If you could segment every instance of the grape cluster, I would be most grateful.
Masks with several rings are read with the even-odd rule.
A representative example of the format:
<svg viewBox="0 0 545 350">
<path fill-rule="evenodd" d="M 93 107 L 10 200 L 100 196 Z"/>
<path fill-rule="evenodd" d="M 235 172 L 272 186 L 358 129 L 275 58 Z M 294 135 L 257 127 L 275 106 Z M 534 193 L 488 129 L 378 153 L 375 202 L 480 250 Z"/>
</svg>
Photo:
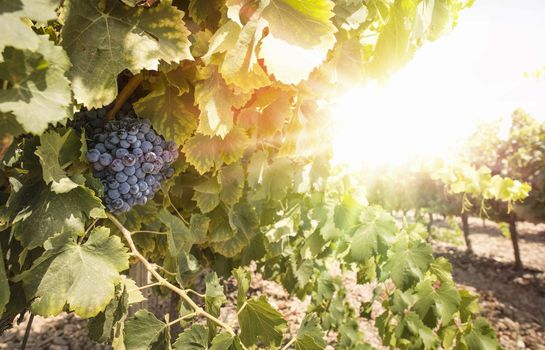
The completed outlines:
<svg viewBox="0 0 545 350">
<path fill-rule="evenodd" d="M 135 205 L 142 205 L 152 198 L 159 188 L 162 181 L 173 176 L 174 170 L 171 165 L 178 157 L 178 147 L 173 141 L 166 142 L 163 137 L 154 131 L 149 120 L 141 120 L 137 118 L 132 110 L 126 108 L 119 113 L 117 119 L 105 123 L 106 108 L 79 112 L 81 117 L 76 116 L 76 120 L 83 120 L 82 124 L 91 138 L 88 142 L 88 150 L 86 156 L 92 167 L 94 176 L 100 179 L 104 186 L 104 203 L 110 211 L 116 213 L 127 212 Z"/>
</svg>

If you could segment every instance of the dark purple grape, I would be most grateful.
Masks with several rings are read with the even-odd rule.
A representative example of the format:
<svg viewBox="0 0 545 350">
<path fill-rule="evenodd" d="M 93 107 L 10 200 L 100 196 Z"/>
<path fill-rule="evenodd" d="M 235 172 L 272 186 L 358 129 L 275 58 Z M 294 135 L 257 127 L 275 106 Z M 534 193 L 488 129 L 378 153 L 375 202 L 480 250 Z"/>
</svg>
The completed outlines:
<svg viewBox="0 0 545 350">
<path fill-rule="evenodd" d="M 137 135 L 136 134 L 138 140 L 143 141 L 145 140 L 145 136 L 144 132 L 138 132 Z"/>
<path fill-rule="evenodd" d="M 153 144 L 151 142 L 147 141 L 143 141 L 141 145 L 141 149 L 142 149 L 144 153 L 150 152 L 152 150 L 153 146 Z"/>
<path fill-rule="evenodd" d="M 144 181 L 139 181 L 137 184 L 141 192 L 142 191 L 146 191 L 144 190 L 148 189 L 148 184 Z"/>
<path fill-rule="evenodd" d="M 132 143 L 132 148 L 135 149 L 140 147 L 141 146 L 141 142 L 140 140 L 136 140 L 136 141 Z"/>
<path fill-rule="evenodd" d="M 94 135 L 94 140 L 99 143 L 103 143 L 107 138 L 107 135 L 104 133 L 99 133 Z"/>
<path fill-rule="evenodd" d="M 120 140 L 125 139 L 127 138 L 128 134 L 125 130 L 118 130 L 117 132 L 117 136 Z"/>
<path fill-rule="evenodd" d="M 104 153 L 100 155 L 99 160 L 100 164 L 104 166 L 105 167 L 111 164 L 112 160 L 112 158 L 111 154 L 107 153 Z"/>
<path fill-rule="evenodd" d="M 130 143 L 125 140 L 122 140 L 119 142 L 119 146 L 124 148 L 128 148 L 130 147 Z"/>
<path fill-rule="evenodd" d="M 112 208 L 117 210 L 121 209 L 124 203 L 124 201 L 120 198 L 116 198 L 118 199 L 114 199 L 111 204 L 112 204 Z"/>
<path fill-rule="evenodd" d="M 104 170 L 104 166 L 98 162 L 94 162 L 96 163 L 92 163 L 92 166 L 94 170 L 98 172 L 98 171 L 102 171 Z"/>
<path fill-rule="evenodd" d="M 106 153 L 107 151 L 107 150 L 103 143 L 98 143 L 95 145 L 95 149 L 99 150 L 101 154 L 102 153 Z"/>
<path fill-rule="evenodd" d="M 153 152 L 158 155 L 162 154 L 163 150 L 161 146 L 154 146 L 152 149 Z"/>
<path fill-rule="evenodd" d="M 139 179 L 144 179 L 146 175 L 146 173 L 144 172 L 142 168 L 137 168 L 135 172 L 135 176 Z"/>
<path fill-rule="evenodd" d="M 132 198 L 132 195 L 129 193 L 125 193 L 127 194 L 122 194 L 121 197 L 122 198 L 126 200 L 126 199 L 131 198 Z"/>
<path fill-rule="evenodd" d="M 117 144 L 120 143 L 120 139 L 119 138 L 115 132 L 111 132 L 114 134 L 112 135 L 111 133 L 108 139 L 109 142 L 113 144 Z"/>
<path fill-rule="evenodd" d="M 99 150 L 95 149 L 89 149 L 86 154 L 86 157 L 89 162 L 94 163 L 98 161 L 101 154 L 101 153 Z"/>
<path fill-rule="evenodd" d="M 116 189 L 110 189 L 109 191 L 108 189 L 107 195 L 112 199 L 118 199 L 120 196 L 120 192 Z"/>
<path fill-rule="evenodd" d="M 145 134 L 145 137 L 147 141 L 152 142 L 156 139 L 157 136 L 156 135 L 153 130 L 151 130 Z"/>
<path fill-rule="evenodd" d="M 124 167 L 125 167 L 121 159 L 114 159 L 111 164 L 109 168 L 115 172 L 119 172 L 123 171 Z"/>
<path fill-rule="evenodd" d="M 116 146 L 107 140 L 105 140 L 104 143 L 105 148 L 108 150 L 112 150 L 116 148 Z"/>
<path fill-rule="evenodd" d="M 128 184 L 133 185 L 131 184 L 136 184 L 138 182 L 138 178 L 136 176 L 132 175 L 130 176 L 128 176 L 127 181 Z"/>
<path fill-rule="evenodd" d="M 174 168 L 168 168 L 167 170 L 166 168 L 165 174 L 164 172 L 166 178 L 168 179 L 172 177 L 173 176 L 175 172 Z"/>
<path fill-rule="evenodd" d="M 136 170 L 135 166 L 128 166 L 123 169 L 125 170 L 123 170 L 126 175 L 131 176 L 129 175 L 134 175 Z"/>
<path fill-rule="evenodd" d="M 132 150 L 133 155 L 134 155 L 138 158 L 142 156 L 143 156 L 144 153 L 142 149 L 137 147 Z"/>
<path fill-rule="evenodd" d="M 145 177 L 145 181 L 149 186 L 153 185 L 156 181 L 155 177 L 152 175 L 148 175 Z"/>
<path fill-rule="evenodd" d="M 139 184 L 133 184 L 131 185 L 130 186 L 130 190 L 129 192 L 134 195 L 135 194 L 139 192 L 140 190 L 139 186 L 137 185 Z"/>
<path fill-rule="evenodd" d="M 144 172 L 148 174 L 152 173 L 154 170 L 154 165 L 151 163 L 145 162 L 147 163 L 143 163 L 141 168 L 143 171 Z"/>
<path fill-rule="evenodd" d="M 117 189 L 119 186 L 119 182 L 114 178 L 110 180 L 109 179 L 107 183 L 109 188 L 112 189 Z"/>
<path fill-rule="evenodd" d="M 160 146 L 163 142 L 163 140 L 159 137 L 157 137 L 153 142 L 152 140 L 152 144 L 155 146 Z"/>
<path fill-rule="evenodd" d="M 153 152 L 147 152 L 144 157 L 146 161 L 151 163 L 155 161 L 157 159 L 157 155 Z"/>
<path fill-rule="evenodd" d="M 137 160 L 135 156 L 131 154 L 124 155 L 122 159 L 123 165 L 127 166 L 131 166 L 135 165 L 136 161 Z"/>
<path fill-rule="evenodd" d="M 115 150 L 115 154 L 116 158 L 122 159 L 125 155 L 129 154 L 129 151 L 127 149 L 123 148 L 119 148 Z"/>
<path fill-rule="evenodd" d="M 128 177 L 125 173 L 121 172 L 119 172 L 115 174 L 115 177 L 118 182 L 122 183 L 126 182 Z"/>
<path fill-rule="evenodd" d="M 130 185 L 126 182 L 124 182 L 120 184 L 118 189 L 119 193 L 123 195 L 128 193 L 130 190 Z"/>
<path fill-rule="evenodd" d="M 127 136 L 126 141 L 131 144 L 132 144 L 137 141 L 137 139 L 136 135 L 133 135 L 131 134 Z"/>
</svg>

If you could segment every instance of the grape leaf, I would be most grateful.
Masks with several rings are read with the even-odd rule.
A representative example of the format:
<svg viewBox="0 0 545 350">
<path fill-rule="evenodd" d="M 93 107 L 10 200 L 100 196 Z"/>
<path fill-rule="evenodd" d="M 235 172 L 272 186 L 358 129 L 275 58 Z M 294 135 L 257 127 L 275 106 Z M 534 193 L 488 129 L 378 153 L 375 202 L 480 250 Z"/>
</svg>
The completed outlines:
<svg viewBox="0 0 545 350">
<path fill-rule="evenodd" d="M 23 50 L 27 50 L 36 51 L 40 44 L 40 40 L 29 25 L 23 21 L 24 18 L 29 18 L 42 23 L 47 21 L 56 19 L 57 15 L 55 9 L 59 6 L 60 0 L 11 0 L 0 2 L 0 32 L 7 34 L 0 37 L 0 53 L 8 46 Z"/>
<path fill-rule="evenodd" d="M 1 244 L 0 245 L 0 315 L 4 314 L 5 307 L 9 300 L 10 296 L 10 292 L 9 285 L 5 268 L 4 257 Z"/>
<path fill-rule="evenodd" d="M 279 200 L 284 198 L 289 190 L 293 185 L 294 168 L 291 160 L 284 157 L 276 158 L 268 165 L 263 153 L 255 155 L 251 158 L 248 173 L 248 181 L 250 186 L 256 189 L 255 193 L 250 197 L 254 200 L 270 199 L 275 200 Z"/>
<path fill-rule="evenodd" d="M 156 350 L 163 349 L 170 349 L 170 327 L 166 324 L 156 318 L 153 314 L 146 310 L 138 310 L 135 314 L 134 319 L 126 320 L 125 325 L 124 334 L 125 346 L 127 350 L 131 350 L 152 349 Z"/>
<path fill-rule="evenodd" d="M 89 335 L 90 338 L 98 342 L 103 342 L 110 341 L 123 343 L 123 337 L 124 321 L 128 314 L 129 301 L 129 297 L 126 286 L 122 284 L 117 284 L 115 291 L 115 296 L 106 307 L 104 311 L 101 312 L 96 316 L 88 321 Z"/>
<path fill-rule="evenodd" d="M 423 323 L 419 316 L 414 312 L 409 312 L 403 316 L 403 320 L 398 327 L 406 326 L 412 333 L 416 335 L 420 338 L 424 345 L 424 350 L 433 349 L 437 349 L 438 341 L 437 337 L 430 328 L 423 324 Z"/>
<path fill-rule="evenodd" d="M 282 315 L 269 304 L 264 296 L 248 299 L 243 306 L 238 312 L 238 318 L 241 330 L 240 336 L 241 342 L 247 346 L 251 346 L 260 342 L 265 346 L 279 346 L 282 340 L 283 333 L 287 328 L 287 322 L 283 319 Z"/>
<path fill-rule="evenodd" d="M 142 98 L 133 104 L 135 111 L 140 118 L 145 118 L 150 119 L 153 125 L 154 129 L 168 140 L 173 140 L 179 145 L 183 145 L 188 138 L 193 134 L 197 127 L 197 122 L 196 118 L 189 110 L 186 106 L 186 100 L 180 91 L 178 87 L 171 85 L 163 73 L 159 80 L 152 85 L 152 91 L 146 96 Z"/>
<path fill-rule="evenodd" d="M 273 74 L 280 81 L 287 84 L 297 84 L 308 77 L 311 71 L 324 61 L 329 50 L 334 47 L 336 27 L 329 21 L 333 14 L 334 2 L 327 0 L 312 1 L 308 0 L 301 1 L 287 0 L 271 0 L 269 4 L 264 10 L 262 16 L 267 22 L 269 33 L 262 41 L 259 57 L 264 59 L 268 72 Z"/>
<path fill-rule="evenodd" d="M 201 183 L 194 187 L 195 192 L 192 199 L 196 201 L 198 207 L 203 214 L 209 213 L 217 207 L 220 202 L 219 196 L 221 189 L 218 183 L 216 178 L 211 178 Z"/>
<path fill-rule="evenodd" d="M 408 236 L 403 235 L 394 244 L 388 255 L 388 260 L 384 267 L 384 272 L 389 272 L 393 281 L 398 288 L 405 290 L 421 279 L 433 260 L 432 250 L 429 244 L 422 242 L 409 242 Z"/>
<path fill-rule="evenodd" d="M 325 340 L 323 339 L 324 335 L 322 330 L 320 324 L 318 317 L 314 314 L 308 314 L 304 318 L 298 331 L 296 336 L 296 340 L 294 344 L 296 350 L 320 350 L 325 348 L 326 344 Z"/>
<path fill-rule="evenodd" d="M 0 78 L 9 82 L 9 89 L 0 91 L 0 112 L 12 113 L 20 125 L 28 132 L 35 134 L 40 134 L 48 127 L 49 123 L 61 122 L 69 116 L 68 106 L 71 102 L 71 94 L 69 81 L 65 76 L 66 71 L 70 68 L 70 63 L 66 54 L 62 48 L 56 46 L 45 36 L 38 36 L 37 52 L 24 51 L 9 47 L 4 49 L 3 56 L 3 62 L 0 62 Z"/>
<path fill-rule="evenodd" d="M 224 203 L 228 206 L 232 206 L 236 204 L 240 199 L 242 197 L 244 184 L 244 174 L 243 169 L 241 164 L 236 163 L 231 165 L 223 166 L 219 171 L 218 178 L 221 188 L 221 192 L 219 193 L 219 197 L 223 203 Z"/>
<path fill-rule="evenodd" d="M 174 350 L 208 350 L 208 329 L 206 326 L 199 324 L 195 324 L 183 331 L 185 332 L 180 334 L 174 344 Z"/>
<path fill-rule="evenodd" d="M 171 5 L 171 1 L 161 1 L 158 5 L 148 9 L 127 7 L 117 0 L 100 1 L 96 0 L 70 0 L 66 6 L 65 23 L 61 31 L 62 43 L 73 65 L 70 75 L 76 100 L 90 107 L 105 105 L 111 102 L 116 94 L 116 76 L 126 68 L 135 73 L 143 69 L 157 69 L 161 59 L 168 63 L 192 59 L 189 49 L 190 43 L 188 39 L 189 31 L 185 28 L 183 19 L 184 13 Z"/>
<path fill-rule="evenodd" d="M 242 267 L 238 267 L 231 272 L 237 281 L 237 310 L 240 310 L 246 302 L 247 298 L 247 293 L 250 287 L 251 281 L 251 272 L 246 268 Z"/>
<path fill-rule="evenodd" d="M 205 297 L 205 310 L 212 315 L 216 317 L 220 316 L 221 307 L 227 300 L 224 294 L 223 287 L 220 283 L 219 279 L 215 272 L 208 274 L 205 278 L 205 284 L 206 288 Z M 216 324 L 208 320 L 208 326 L 213 336 L 215 334 Z"/>
<path fill-rule="evenodd" d="M 198 77 L 198 81 L 195 87 L 195 100 L 201 112 L 197 131 L 204 135 L 213 136 L 217 135 L 224 139 L 233 127 L 233 116 L 234 118 L 233 108 L 240 108 L 246 103 L 251 96 L 250 94 L 237 94 L 227 85 L 222 77 L 217 71 L 214 66 L 208 66 L 199 71 Z"/>
<path fill-rule="evenodd" d="M 347 30 L 357 29 L 360 25 L 366 21 L 368 13 L 367 7 L 365 5 L 361 0 L 357 1 L 347 0 L 336 1 L 334 9 L 335 15 L 334 20 L 338 27 Z"/>
<path fill-rule="evenodd" d="M 100 200 L 88 189 L 80 186 L 66 193 L 57 194 L 51 190 L 50 186 L 46 186 L 41 180 L 34 183 L 26 184 L 18 191 L 12 193 L 8 202 L 9 209 L 15 213 L 12 231 L 15 236 L 26 248 L 31 249 L 42 245 L 49 238 L 58 233 L 67 232 L 83 233 L 85 220 L 89 217 L 105 217 L 105 212 Z"/>
<path fill-rule="evenodd" d="M 377 254 L 385 256 L 397 233 L 399 231 L 395 221 L 391 216 L 383 212 L 377 211 L 375 215 L 367 220 L 356 230 L 351 239 L 350 254 L 351 258 L 358 262 L 363 262 Z"/>
<path fill-rule="evenodd" d="M 212 137 L 200 134 L 196 134 L 185 143 L 183 150 L 186 156 L 186 160 L 202 175 L 214 167 L 220 167 L 223 163 L 230 164 L 235 162 L 242 158 L 244 150 L 248 147 L 250 140 L 248 136 L 244 130 L 240 128 L 235 128 L 222 139 L 216 135 Z"/>
<path fill-rule="evenodd" d="M 191 232 L 181 219 L 173 215 L 164 208 L 162 208 L 158 214 L 159 220 L 168 228 L 167 233 L 167 239 L 169 252 L 173 257 L 177 257 L 182 252 L 188 252 L 194 241 Z"/>
<path fill-rule="evenodd" d="M 474 322 L 472 326 L 471 331 L 463 338 L 469 350 L 496 350 L 501 348 L 498 343 L 494 330 L 490 326 L 486 320 L 482 318 L 477 318 Z"/>
<path fill-rule="evenodd" d="M 214 338 L 211 345 L 210 350 L 242 350 L 244 349 L 240 341 L 239 337 L 234 337 L 228 333 L 224 332 L 225 333 L 221 333 Z"/>
<path fill-rule="evenodd" d="M 71 136 L 72 132 L 71 130 L 62 135 L 54 131 L 50 131 L 41 135 L 40 140 L 40 146 L 37 147 L 35 154 L 39 157 L 42 168 L 42 172 L 43 178 L 47 185 L 51 183 L 51 189 L 57 193 L 65 193 L 79 186 L 71 180 L 66 174 L 59 162 L 59 157 L 61 153 L 61 149 L 65 145 L 67 140 Z M 79 152 L 79 149 L 75 150 Z"/>
<path fill-rule="evenodd" d="M 210 218 L 204 215 L 196 213 L 191 216 L 190 223 L 190 229 L 193 236 L 196 244 L 201 244 L 206 242 L 208 229 L 210 225 Z"/>
<path fill-rule="evenodd" d="M 423 281 L 416 287 L 417 293 L 416 295 L 417 299 L 413 309 L 417 312 L 421 319 L 425 319 L 429 312 L 432 311 L 432 306 L 441 321 L 442 326 L 446 326 L 451 320 L 454 314 L 460 306 L 461 298 L 452 282 L 442 282 L 436 290 L 429 279 Z"/>
<path fill-rule="evenodd" d="M 119 237 L 115 236 L 109 236 L 109 229 L 100 227 L 93 230 L 84 244 L 78 244 L 70 234 L 61 234 L 50 239 L 50 246 L 41 257 L 34 261 L 32 267 L 17 277 L 16 282 L 22 279 L 27 297 L 32 298 L 31 307 L 32 312 L 44 316 L 56 315 L 63 311 L 65 307 L 84 318 L 92 317 L 103 311 L 114 296 L 115 284 L 120 281 L 119 272 L 127 269 L 129 256 Z"/>
</svg>

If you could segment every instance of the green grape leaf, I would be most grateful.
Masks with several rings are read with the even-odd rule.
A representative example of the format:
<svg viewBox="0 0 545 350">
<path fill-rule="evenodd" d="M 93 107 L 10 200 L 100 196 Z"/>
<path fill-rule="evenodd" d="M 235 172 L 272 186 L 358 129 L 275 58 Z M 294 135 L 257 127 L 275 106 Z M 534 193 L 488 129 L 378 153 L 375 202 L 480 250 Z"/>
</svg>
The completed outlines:
<svg viewBox="0 0 545 350">
<path fill-rule="evenodd" d="M 0 4 L 0 31 L 3 33 L 9 33 L 9 35 L 2 35 L 0 38 L 0 53 L 5 47 L 10 46 L 22 50 L 27 50 L 36 51 L 40 45 L 38 37 L 27 23 L 24 22 L 25 17 L 42 23 L 58 18 L 55 9 L 59 6 L 60 0 L 13 0 L 9 1 L 2 1 Z"/>
<path fill-rule="evenodd" d="M 240 108 L 248 101 L 251 96 L 250 94 L 236 94 L 225 82 L 221 75 L 212 66 L 208 66 L 200 71 L 197 78 L 199 80 L 195 86 L 195 100 L 201 112 L 197 131 L 203 135 L 214 136 L 220 136 L 223 140 L 233 127 L 233 116 L 234 118 L 233 108 Z"/>
<path fill-rule="evenodd" d="M 268 6 L 263 10 L 262 17 L 267 23 L 270 32 L 262 41 L 259 57 L 264 59 L 268 72 L 281 82 L 288 84 L 297 84 L 308 77 L 311 71 L 324 61 L 329 50 L 334 47 L 336 27 L 329 21 L 333 14 L 334 2 L 327 0 L 312 1 L 308 0 L 301 1 L 287 0 L 271 0 Z"/>
<path fill-rule="evenodd" d="M 124 275 L 121 276 L 122 280 L 121 281 L 126 289 L 128 296 L 128 304 L 130 305 L 141 302 L 146 300 L 141 291 L 134 280 Z"/>
<path fill-rule="evenodd" d="M 442 326 L 446 326 L 451 321 L 454 314 L 458 309 L 460 305 L 461 299 L 453 283 L 449 282 L 442 282 L 437 289 L 431 280 L 427 279 L 417 285 L 416 290 L 417 292 L 416 296 L 417 300 L 413 308 L 417 312 L 421 319 L 426 319 L 429 312 L 433 312 L 432 307 L 435 312 L 441 321 Z"/>
<path fill-rule="evenodd" d="M 283 333 L 287 328 L 287 322 L 283 319 L 282 315 L 269 304 L 264 296 L 247 300 L 243 306 L 238 312 L 238 318 L 241 330 L 240 337 L 243 344 L 247 346 L 251 346 L 260 342 L 265 346 L 279 346 L 282 340 Z"/>
<path fill-rule="evenodd" d="M 29 298 L 33 298 L 31 304 L 32 312 L 44 316 L 56 315 L 67 308 L 83 318 L 92 317 L 103 311 L 114 296 L 115 284 L 120 281 L 119 272 L 127 269 L 129 256 L 119 237 L 115 236 L 109 236 L 109 229 L 102 227 L 97 227 L 91 232 L 87 241 L 83 244 L 78 244 L 70 234 L 61 234 L 50 239 L 50 247 L 35 261 L 30 269 L 24 272 L 15 279 L 23 281 L 26 294 Z"/>
<path fill-rule="evenodd" d="M 200 134 L 196 134 L 185 143 L 183 150 L 186 156 L 186 160 L 201 174 L 203 174 L 215 167 L 219 168 L 223 163 L 230 164 L 235 162 L 242 158 L 243 153 L 250 143 L 250 139 L 244 130 L 240 128 L 233 128 L 223 139 L 217 136 L 212 137 Z"/>
<path fill-rule="evenodd" d="M 218 17 L 220 16 L 219 11 L 220 6 L 221 8 L 221 2 L 218 0 L 190 0 L 189 2 L 188 11 L 189 15 L 196 23 L 200 24 L 204 24 L 209 18 Z"/>
<path fill-rule="evenodd" d="M 42 168 L 42 172 L 43 178 L 47 185 L 51 183 L 51 189 L 57 193 L 65 193 L 79 186 L 71 180 L 66 174 L 59 161 L 59 157 L 61 153 L 61 149 L 67 142 L 68 138 L 72 135 L 72 131 L 68 131 L 62 136 L 58 133 L 54 131 L 50 131 L 41 135 L 40 140 L 40 146 L 37 147 L 35 153 L 39 158 Z"/>
<path fill-rule="evenodd" d="M 83 233 L 85 220 L 89 217 L 105 217 L 105 213 L 100 200 L 88 188 L 78 187 L 66 193 L 57 194 L 42 182 L 38 181 L 32 184 L 26 184 L 18 191 L 11 193 L 7 206 L 17 214 L 13 220 L 13 227 L 12 231 L 15 236 L 26 248 L 31 249 L 42 245 L 49 238 L 58 233 L 67 232 Z M 19 207 L 10 208 L 17 203 L 22 205 Z"/>
<path fill-rule="evenodd" d="M 219 171 L 218 178 L 221 188 L 221 192 L 219 193 L 219 197 L 223 203 L 224 203 L 228 206 L 232 206 L 236 204 L 240 199 L 242 197 L 244 184 L 244 174 L 243 169 L 241 164 L 236 163 L 231 165 L 223 166 Z"/>
<path fill-rule="evenodd" d="M 421 241 L 415 242 L 409 242 L 408 236 L 402 236 L 394 244 L 388 255 L 388 259 L 384 267 L 384 272 L 389 272 L 393 281 L 398 288 L 405 290 L 421 279 L 433 260 L 432 250 L 429 244 Z"/>
<path fill-rule="evenodd" d="M 494 330 L 490 326 L 486 320 L 482 318 L 478 318 L 473 322 L 471 330 L 468 334 L 463 337 L 463 339 L 467 346 L 468 350 L 496 350 L 501 348 L 498 343 Z"/>
<path fill-rule="evenodd" d="M 180 91 L 178 87 L 170 84 L 166 76 L 162 74 L 159 80 L 152 85 L 152 91 L 147 95 L 133 104 L 136 114 L 141 118 L 146 118 L 152 121 L 154 129 L 168 140 L 173 140 L 179 145 L 183 145 L 188 138 L 193 134 L 197 127 L 197 120 L 187 107 L 186 100 Z"/>
<path fill-rule="evenodd" d="M 208 350 L 208 329 L 206 326 L 199 324 L 195 324 L 188 328 L 179 335 L 177 339 L 173 345 L 175 350 Z"/>
<path fill-rule="evenodd" d="M 264 108 L 262 113 L 258 120 L 258 128 L 259 136 L 263 138 L 271 137 L 278 131 L 282 129 L 286 121 L 289 117 L 291 113 L 291 106 L 288 95 L 284 93 L 279 93 L 278 98 L 270 104 Z"/>
<path fill-rule="evenodd" d="M 368 15 L 368 11 L 365 5 L 362 0 L 357 1 L 349 0 L 336 1 L 334 9 L 335 15 L 334 20 L 338 27 L 345 30 L 349 30 L 358 29 L 358 27 L 366 21 Z"/>
<path fill-rule="evenodd" d="M 298 331 L 296 336 L 296 340 L 294 346 L 296 350 L 321 350 L 325 348 L 326 344 L 324 338 L 324 334 L 320 326 L 320 322 L 318 318 L 315 314 L 308 314 L 304 318 Z"/>
<path fill-rule="evenodd" d="M 106 307 L 104 311 L 101 312 L 96 316 L 88 321 L 89 335 L 90 338 L 98 342 L 112 341 L 115 343 L 123 343 L 123 336 L 124 322 L 128 314 L 129 298 L 126 286 L 123 284 L 117 284 L 114 297 Z"/>
<path fill-rule="evenodd" d="M 424 350 L 433 349 L 437 349 L 438 341 L 437 337 L 430 328 L 425 325 L 417 314 L 413 312 L 409 312 L 403 317 L 403 321 L 400 326 L 405 326 L 414 334 L 419 336 L 422 341 L 424 345 Z"/>
<path fill-rule="evenodd" d="M 69 80 L 64 76 L 70 67 L 70 61 L 62 48 L 56 46 L 45 36 L 39 36 L 36 52 L 23 51 L 10 47 L 5 48 L 3 52 L 3 61 L 0 61 L 0 79 L 10 82 L 8 89 L 0 91 L 0 112 L 12 114 L 20 125 L 28 132 L 35 134 L 41 134 L 47 128 L 49 124 L 64 121 L 69 115 L 68 107 L 71 102 L 71 94 Z M 12 35 L 3 35 L 8 37 Z"/>
<path fill-rule="evenodd" d="M 408 2 L 396 1 L 390 10 L 388 22 L 383 27 L 378 37 L 375 48 L 372 60 L 369 67 L 369 73 L 376 77 L 382 77 L 387 75 L 397 69 L 409 60 L 415 52 L 415 45 L 410 42 L 411 28 L 407 23 L 410 23 L 416 12 L 416 7 L 414 2 Z"/>
<path fill-rule="evenodd" d="M 399 230 L 394 219 L 389 215 L 381 211 L 376 211 L 370 217 L 363 220 L 363 224 L 356 230 L 351 239 L 350 252 L 350 257 L 357 262 L 363 262 L 372 257 L 378 254 L 385 256 L 395 237 Z"/>
<path fill-rule="evenodd" d="M 173 257 L 177 257 L 182 252 L 188 252 L 193 244 L 194 240 L 191 232 L 181 219 L 169 212 L 164 207 L 159 211 L 158 216 L 159 220 L 167 227 L 167 240 L 169 252 Z"/>
<path fill-rule="evenodd" d="M 230 227 L 228 216 L 223 207 L 218 207 L 213 211 L 209 214 L 210 218 L 209 232 L 208 233 L 207 241 L 211 243 L 217 242 L 221 242 L 225 241 L 229 239 L 235 235 L 235 231 Z"/>
<path fill-rule="evenodd" d="M 204 215 L 196 213 L 191 216 L 190 223 L 190 230 L 194 239 L 195 239 L 195 244 L 201 244 L 206 242 L 207 238 L 207 233 L 210 226 L 210 218 Z"/>
<path fill-rule="evenodd" d="M 194 187 L 195 191 L 192 199 L 196 201 L 198 207 L 203 214 L 209 213 L 217 207 L 220 202 L 220 196 L 221 188 L 218 183 L 216 178 L 211 178 L 201 183 Z"/>
<path fill-rule="evenodd" d="M 0 245 L 0 316 L 5 312 L 5 307 L 9 301 L 10 297 L 10 292 L 9 285 L 5 268 L 4 257 L 1 244 Z"/>
<path fill-rule="evenodd" d="M 229 224 L 234 233 L 234 235 L 227 240 L 211 244 L 213 250 L 227 257 L 233 257 L 241 253 L 243 249 L 249 245 L 251 239 L 256 235 L 258 228 L 258 219 L 254 209 L 247 204 L 242 202 L 241 201 L 229 210 Z"/>
<path fill-rule="evenodd" d="M 248 178 L 249 186 L 256 189 L 255 193 L 250 197 L 254 200 L 261 200 L 265 199 L 280 200 L 285 197 L 289 189 L 293 186 L 294 174 L 294 166 L 291 160 L 285 157 L 279 158 L 275 158 L 270 164 L 266 161 L 265 154 L 260 153 L 252 156 L 248 170 Z"/>
<path fill-rule="evenodd" d="M 104 1 L 70 0 L 66 6 L 65 23 L 61 32 L 63 46 L 73 64 L 70 75 L 76 100 L 90 107 L 100 106 L 110 103 L 116 95 L 116 76 L 126 68 L 135 73 L 143 69 L 158 69 L 159 59 L 169 63 L 191 59 L 189 33 L 183 22 L 184 13 L 173 6 L 170 1 L 161 1 L 158 5 L 148 9 L 127 7 L 117 0 L 108 0 Z"/>
<path fill-rule="evenodd" d="M 220 311 L 221 307 L 227 300 L 224 294 L 223 287 L 220 283 L 219 279 L 215 272 L 208 274 L 205 278 L 205 284 L 206 288 L 205 295 L 205 310 L 212 315 L 216 317 L 220 317 Z M 209 321 L 208 320 L 208 326 L 214 335 L 216 326 L 213 322 Z"/>
<path fill-rule="evenodd" d="M 131 350 L 150 349 L 155 350 L 166 349 L 170 349 L 170 327 L 166 324 L 156 318 L 153 314 L 146 310 L 138 310 L 135 314 L 134 318 L 130 319 L 125 322 L 124 336 L 125 342 L 124 344 L 127 350 Z"/>
<path fill-rule="evenodd" d="M 240 267 L 233 270 L 232 273 L 237 281 L 237 287 L 238 285 L 237 294 L 237 310 L 240 310 L 246 302 L 247 298 L 247 293 L 250 287 L 251 281 L 251 273 L 249 270 L 242 267 Z"/>
<path fill-rule="evenodd" d="M 211 345 L 210 350 L 243 350 L 244 348 L 240 342 L 240 337 L 234 337 L 228 333 L 224 332 L 217 335 L 212 341 Z"/>
<path fill-rule="evenodd" d="M 258 20 L 258 16 L 254 15 L 252 19 L 242 28 L 234 22 L 230 21 L 223 25 L 216 34 L 214 39 L 222 39 L 206 54 L 209 55 L 212 53 L 226 51 L 223 61 L 220 67 L 220 72 L 227 83 L 237 86 L 242 92 L 249 92 L 271 84 L 270 80 L 267 74 L 259 64 L 256 54 L 256 48 L 262 36 L 264 23 Z"/>
</svg>

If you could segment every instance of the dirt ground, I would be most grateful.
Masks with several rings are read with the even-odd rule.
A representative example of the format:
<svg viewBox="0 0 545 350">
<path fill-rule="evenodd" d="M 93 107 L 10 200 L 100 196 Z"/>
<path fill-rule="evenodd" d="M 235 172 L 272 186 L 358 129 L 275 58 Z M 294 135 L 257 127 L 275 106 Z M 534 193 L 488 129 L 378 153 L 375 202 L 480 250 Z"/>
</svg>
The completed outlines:
<svg viewBox="0 0 545 350">
<path fill-rule="evenodd" d="M 459 285 L 479 293 L 482 312 L 496 330 L 502 346 L 506 349 L 520 349 L 545 350 L 545 225 L 534 225 L 526 223 L 519 223 L 521 253 L 525 269 L 521 271 L 515 271 L 511 242 L 502 235 L 497 225 L 487 221 L 484 227 L 481 219 L 472 219 L 470 223 L 474 255 L 466 255 L 464 246 L 434 241 L 433 244 L 437 255 L 446 256 L 454 266 L 454 276 Z M 49 349 L 53 350 L 88 349 L 109 349 L 109 347 L 95 343 L 88 339 L 85 321 L 69 314 L 63 314 L 56 317 L 47 318 L 35 317 L 32 326 L 27 349 Z M 284 289 L 275 283 L 261 279 L 258 275 L 254 275 L 251 288 L 252 293 L 258 295 L 267 295 L 271 304 L 279 309 L 289 322 L 291 334 L 295 333 L 308 305 L 308 301 L 302 301 L 288 295 Z M 28 314 L 22 322 L 4 333 L 0 338 L 0 349 L 19 349 L 26 327 Z M 357 303 L 370 298 L 371 287 L 351 286 L 353 302 Z M 361 326 L 371 344 L 382 350 L 376 332 L 370 323 L 363 323 Z M 234 320 L 236 313 L 235 309 L 224 308 L 221 315 L 224 320 Z M 227 286 L 228 298 L 235 298 L 234 286 Z M 355 284 L 353 276 L 345 276 L 346 284 Z M 333 344 L 334 334 L 330 334 L 328 340 Z M 438 221 L 438 227 L 446 224 Z M 328 350 L 335 348 L 328 346 Z"/>
</svg>

